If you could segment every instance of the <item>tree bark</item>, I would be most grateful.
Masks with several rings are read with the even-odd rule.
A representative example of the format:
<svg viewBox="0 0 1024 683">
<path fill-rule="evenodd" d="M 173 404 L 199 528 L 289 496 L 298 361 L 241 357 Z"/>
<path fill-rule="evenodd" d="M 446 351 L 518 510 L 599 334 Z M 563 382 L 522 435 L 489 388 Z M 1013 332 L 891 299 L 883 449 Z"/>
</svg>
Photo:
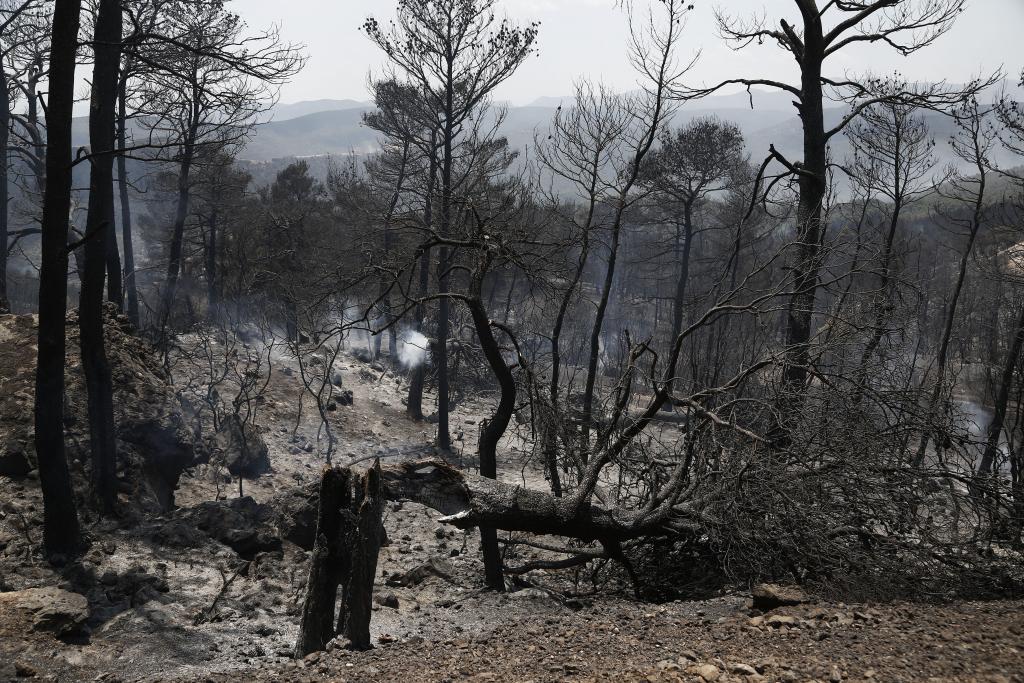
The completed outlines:
<svg viewBox="0 0 1024 683">
<path fill-rule="evenodd" d="M 90 188 L 84 247 L 83 270 L 79 307 L 80 348 L 88 395 L 91 465 L 93 492 L 106 514 L 113 514 L 116 500 L 116 442 L 113 411 L 113 393 L 110 367 L 106 355 L 103 331 L 103 310 L 104 280 L 109 264 L 109 236 L 113 234 L 113 162 L 115 111 L 121 36 L 121 0 L 100 0 L 95 27 L 94 44 L 94 62 L 89 119 L 91 160 L 90 171 Z"/>
<path fill-rule="evenodd" d="M 54 6 L 47 109 L 46 186 L 43 202 L 41 267 L 40 272 L 38 354 L 35 390 L 35 442 L 44 506 L 44 547 L 49 554 L 72 554 L 81 546 L 80 528 L 64 448 L 64 375 L 65 365 L 68 249 L 67 244 L 71 183 L 71 127 L 73 112 L 76 56 L 81 5 L 80 0 L 56 0 Z"/>
</svg>

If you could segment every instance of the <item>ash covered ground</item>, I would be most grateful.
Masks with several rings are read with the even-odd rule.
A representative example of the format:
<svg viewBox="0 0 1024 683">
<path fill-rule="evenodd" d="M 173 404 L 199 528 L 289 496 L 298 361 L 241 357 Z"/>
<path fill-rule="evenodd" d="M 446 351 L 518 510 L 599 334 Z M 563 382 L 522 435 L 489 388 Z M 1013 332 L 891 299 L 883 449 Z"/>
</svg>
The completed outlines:
<svg viewBox="0 0 1024 683">
<path fill-rule="evenodd" d="M 262 398 L 250 447 L 263 462 L 257 476 L 243 477 L 242 492 L 217 453 L 233 446 L 195 429 L 195 407 L 182 389 L 189 378 L 167 372 L 153 349 L 117 320 L 107 330 L 117 396 L 123 510 L 119 519 L 85 518 L 90 548 L 84 555 L 51 565 L 41 555 L 42 499 L 31 455 L 34 320 L 28 316 L 1 316 L 0 321 L 0 534 L 0 679 L 139 681 L 252 680 L 502 680 L 807 681 L 875 680 L 1024 681 L 1024 601 L 847 605 L 822 595 L 801 597 L 802 604 L 765 611 L 752 609 L 748 586 L 719 587 L 660 604 L 636 601 L 627 582 L 609 568 L 532 572 L 511 582 L 505 595 L 484 590 L 478 536 L 441 524 L 440 513 L 410 501 L 389 501 L 384 520 L 389 541 L 380 553 L 372 625 L 374 651 L 349 653 L 338 641 L 302 660 L 292 659 L 315 525 L 316 488 L 323 463 L 324 436 L 318 413 L 307 404 L 299 416 L 300 370 L 284 353 L 275 357 Z M 409 420 L 402 405 L 407 388 L 404 373 L 362 359 L 349 348 L 334 364 L 352 404 L 336 404 L 328 416 L 339 441 L 335 463 L 439 457 L 469 469 L 480 423 L 492 406 L 486 391 L 458 403 L 451 423 L 457 452 L 443 455 L 433 449 L 434 424 Z M 80 496 L 88 495 L 82 459 L 87 451 L 83 380 L 72 337 L 65 421 L 72 469 Z M 541 489 L 546 484 L 515 432 L 503 442 L 501 478 Z M 510 564 L 543 556 L 543 551 L 520 549 Z"/>
</svg>

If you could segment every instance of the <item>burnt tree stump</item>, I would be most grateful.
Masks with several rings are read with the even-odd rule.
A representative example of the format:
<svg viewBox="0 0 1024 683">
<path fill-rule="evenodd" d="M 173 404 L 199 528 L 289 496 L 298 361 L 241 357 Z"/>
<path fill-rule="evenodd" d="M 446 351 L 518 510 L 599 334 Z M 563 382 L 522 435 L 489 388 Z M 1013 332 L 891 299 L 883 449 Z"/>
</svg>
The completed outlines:
<svg viewBox="0 0 1024 683">
<path fill-rule="evenodd" d="M 346 546 L 350 549 L 350 558 L 342 608 L 339 617 L 337 630 L 348 639 L 350 648 L 358 650 L 371 649 L 369 628 L 372 610 L 372 596 L 379 551 L 383 537 L 382 513 L 384 502 L 379 458 L 361 479 L 362 486 L 356 493 Z"/>
<path fill-rule="evenodd" d="M 369 630 L 373 585 L 379 550 L 383 537 L 382 513 L 383 501 L 381 469 L 379 459 L 365 475 L 357 475 L 347 468 L 325 467 L 321 479 L 316 538 L 312 553 L 299 634 L 295 648 L 295 658 L 301 658 L 314 651 L 322 651 L 335 635 L 345 634 L 354 650 L 371 648 Z M 341 590 L 341 604 L 335 628 L 335 613 L 339 586 Z"/>
</svg>

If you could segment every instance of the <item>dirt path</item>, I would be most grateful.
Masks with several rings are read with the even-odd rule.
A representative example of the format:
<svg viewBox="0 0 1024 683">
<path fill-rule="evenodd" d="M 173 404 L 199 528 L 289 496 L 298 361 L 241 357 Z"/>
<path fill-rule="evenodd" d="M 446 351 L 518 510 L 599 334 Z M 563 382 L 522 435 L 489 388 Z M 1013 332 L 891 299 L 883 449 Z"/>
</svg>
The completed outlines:
<svg viewBox="0 0 1024 683">
<path fill-rule="evenodd" d="M 493 631 L 473 638 L 418 640 L 386 645 L 366 654 L 337 650 L 280 666 L 271 666 L 251 672 L 255 680 L 408 681 L 494 680 L 507 681 L 824 681 L 1024 681 L 1024 602 L 968 603 L 946 606 L 911 604 L 880 606 L 822 605 L 778 610 L 765 617 L 749 617 L 742 598 L 728 597 L 711 601 L 675 603 L 659 607 L 607 600 L 575 612 L 535 598 L 535 614 L 498 625 Z M 522 599 L 492 596 L 476 609 L 500 611 Z"/>
</svg>

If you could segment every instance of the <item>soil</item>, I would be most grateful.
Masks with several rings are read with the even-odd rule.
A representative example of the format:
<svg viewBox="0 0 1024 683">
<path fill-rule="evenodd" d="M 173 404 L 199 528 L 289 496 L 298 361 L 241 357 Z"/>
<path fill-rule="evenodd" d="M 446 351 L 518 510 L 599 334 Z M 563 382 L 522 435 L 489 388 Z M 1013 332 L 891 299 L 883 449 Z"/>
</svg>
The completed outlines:
<svg viewBox="0 0 1024 683">
<path fill-rule="evenodd" d="M 36 629 L 23 615 L 0 606 L 0 680 L 115 681 L 423 680 L 826 681 L 1024 681 L 1024 601 L 846 605 L 818 596 L 812 604 L 780 608 L 764 616 L 751 611 L 749 590 L 741 586 L 704 599 L 653 605 L 632 600 L 625 584 L 594 580 L 593 572 L 533 572 L 503 595 L 483 590 L 478 536 L 441 525 L 438 512 L 410 502 L 389 503 L 384 520 L 390 542 L 381 552 L 372 627 L 375 650 L 354 654 L 333 640 L 328 650 L 299 661 L 291 659 L 310 554 L 287 528 L 297 503 L 307 500 L 323 466 L 323 437 L 308 398 L 300 420 L 295 411 L 302 388 L 294 362 L 278 357 L 257 420 L 269 453 L 272 471 L 242 483 L 245 500 L 238 501 L 237 483 L 212 463 L 186 468 L 174 496 L 175 508 L 104 521 L 83 513 L 91 545 L 82 557 L 55 568 L 40 554 L 42 507 L 37 475 L 0 476 L 0 593 L 51 585 L 86 596 L 90 607 L 86 630 L 62 639 Z M 330 418 L 340 441 L 335 464 L 439 455 L 433 448 L 434 424 L 409 420 L 404 411 L 405 377 L 344 352 L 336 366 L 354 403 L 333 410 Z M 1 437 L 28 449 L 24 409 L 30 397 L 32 321 L 0 316 Z M 469 468 L 480 423 L 494 398 L 484 393 L 457 405 L 451 423 L 457 451 L 447 459 Z M 515 433 L 502 444 L 502 478 L 542 489 L 543 473 L 526 459 L 523 441 Z M 524 550 L 516 561 L 540 556 Z"/>
</svg>

